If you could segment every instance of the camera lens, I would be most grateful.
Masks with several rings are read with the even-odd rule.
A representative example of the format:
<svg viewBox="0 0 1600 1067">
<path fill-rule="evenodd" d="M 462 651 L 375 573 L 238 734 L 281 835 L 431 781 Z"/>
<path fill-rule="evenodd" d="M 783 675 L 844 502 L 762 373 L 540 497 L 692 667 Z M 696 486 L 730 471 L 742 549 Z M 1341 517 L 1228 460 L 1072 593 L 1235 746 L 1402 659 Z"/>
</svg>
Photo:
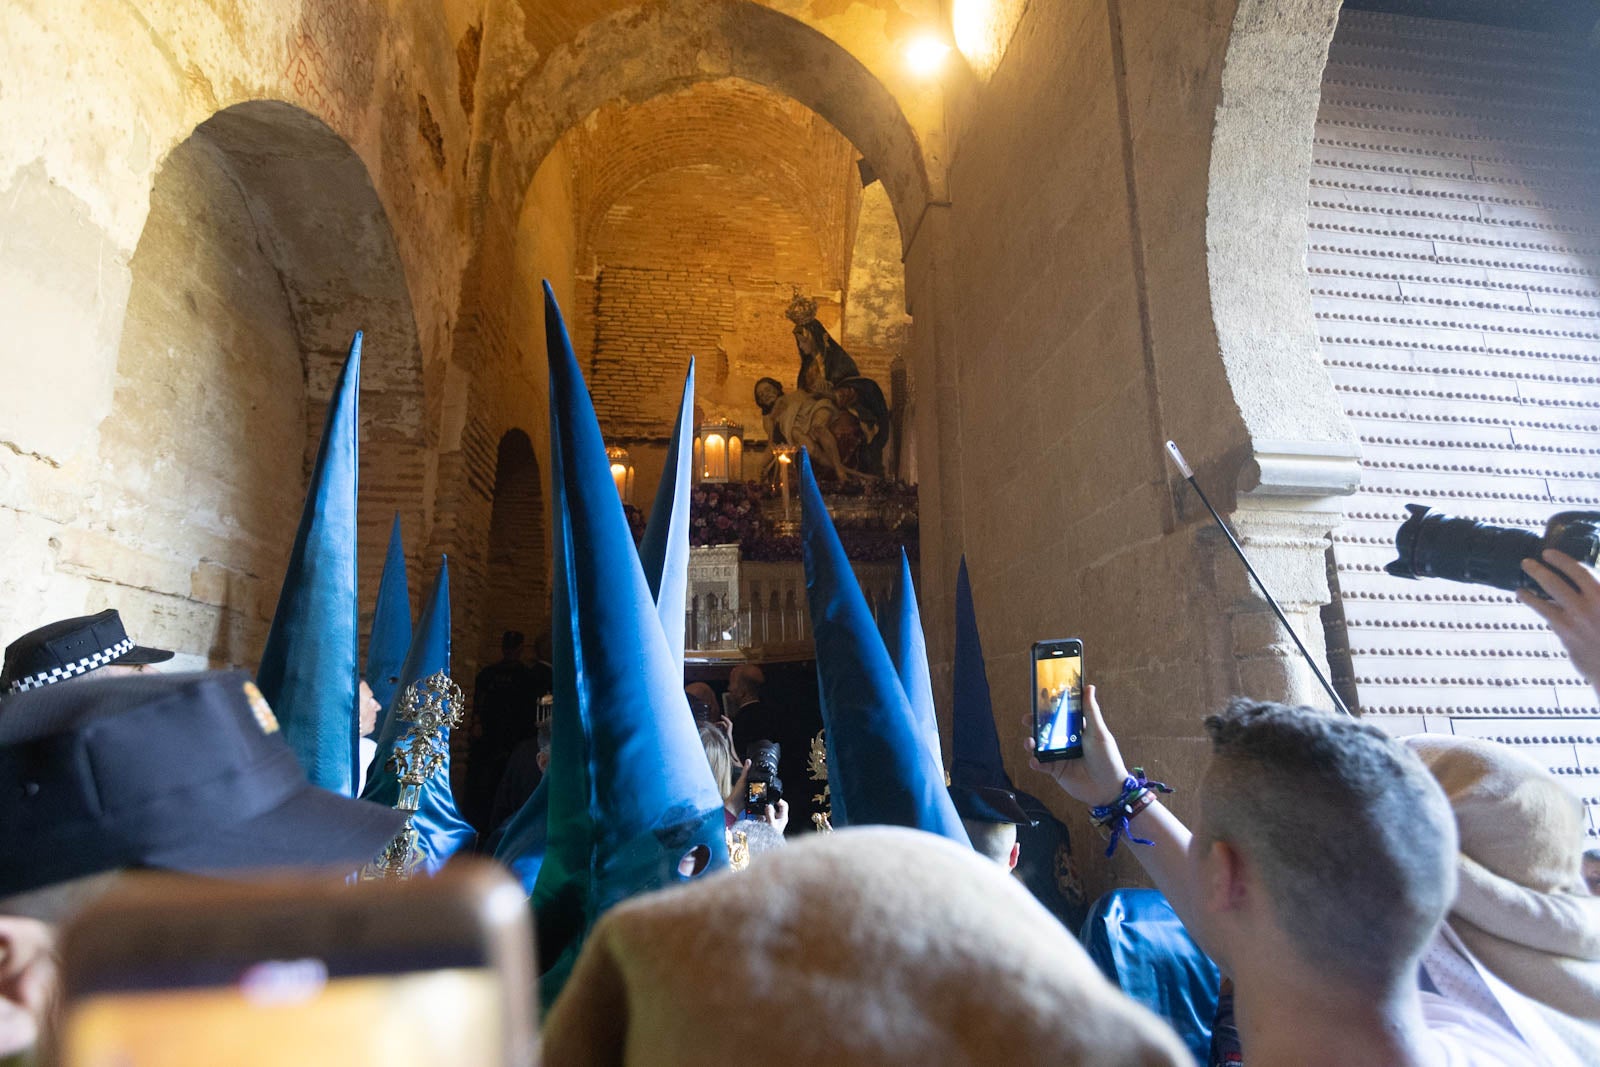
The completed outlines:
<svg viewBox="0 0 1600 1067">
<path fill-rule="evenodd" d="M 1395 542 L 1398 558 L 1384 568 L 1392 575 L 1408 578 L 1434 577 L 1514 591 L 1524 587 L 1542 596 L 1543 592 L 1521 569 L 1523 559 L 1537 558 L 1545 547 L 1556 548 L 1582 562 L 1593 565 L 1600 556 L 1600 512 L 1562 512 L 1550 518 L 1544 535 L 1431 512 L 1427 506 L 1407 504 L 1408 517 L 1396 533 Z"/>
</svg>

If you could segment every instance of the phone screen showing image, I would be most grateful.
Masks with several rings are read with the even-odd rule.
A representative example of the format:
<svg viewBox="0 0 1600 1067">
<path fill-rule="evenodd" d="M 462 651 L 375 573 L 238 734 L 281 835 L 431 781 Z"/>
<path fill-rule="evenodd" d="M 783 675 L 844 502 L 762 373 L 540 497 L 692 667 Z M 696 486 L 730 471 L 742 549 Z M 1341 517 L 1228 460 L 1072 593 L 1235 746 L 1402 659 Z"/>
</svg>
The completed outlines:
<svg viewBox="0 0 1600 1067">
<path fill-rule="evenodd" d="M 1083 643 L 1075 638 L 1037 642 L 1033 648 L 1033 716 L 1036 753 L 1040 760 L 1078 759 L 1082 754 L 1083 704 Z"/>
</svg>

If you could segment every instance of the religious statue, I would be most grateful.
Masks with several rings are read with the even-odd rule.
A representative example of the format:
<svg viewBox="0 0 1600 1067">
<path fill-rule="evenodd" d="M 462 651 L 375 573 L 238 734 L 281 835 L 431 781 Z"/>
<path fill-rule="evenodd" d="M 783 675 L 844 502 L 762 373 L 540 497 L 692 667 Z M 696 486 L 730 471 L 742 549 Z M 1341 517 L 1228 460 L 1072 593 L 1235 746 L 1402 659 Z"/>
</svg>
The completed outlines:
<svg viewBox="0 0 1600 1067">
<path fill-rule="evenodd" d="M 839 476 L 844 479 L 847 465 L 850 473 L 881 477 L 885 474 L 883 455 L 890 433 L 889 408 L 879 383 L 861 374 L 857 364 L 816 318 L 817 302 L 797 293 L 784 313 L 795 324 L 793 332 L 800 361 L 796 386 L 801 394 L 831 400 L 830 408 L 843 417 L 830 418 L 829 431 L 840 459 Z M 801 445 L 800 441 L 786 439 L 787 443 Z"/>
<path fill-rule="evenodd" d="M 769 376 L 758 380 L 754 389 L 754 397 L 761 412 L 769 441 L 775 444 L 788 444 L 807 449 L 820 472 L 826 472 L 843 482 L 861 473 L 847 466 L 834 431 L 844 414 L 833 399 L 826 395 L 815 395 L 802 391 L 791 394 L 785 393 L 782 384 Z"/>
</svg>

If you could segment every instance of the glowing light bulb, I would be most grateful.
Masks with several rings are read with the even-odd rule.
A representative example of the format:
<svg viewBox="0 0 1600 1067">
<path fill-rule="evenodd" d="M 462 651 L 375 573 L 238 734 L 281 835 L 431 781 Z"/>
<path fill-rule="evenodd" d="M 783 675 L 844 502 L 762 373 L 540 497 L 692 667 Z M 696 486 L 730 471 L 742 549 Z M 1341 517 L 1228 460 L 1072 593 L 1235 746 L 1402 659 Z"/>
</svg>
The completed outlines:
<svg viewBox="0 0 1600 1067">
<path fill-rule="evenodd" d="M 951 47 L 937 36 L 931 33 L 923 33 L 912 39 L 905 47 L 904 55 L 906 63 L 913 73 L 919 76 L 931 76 L 939 72 Z"/>
</svg>

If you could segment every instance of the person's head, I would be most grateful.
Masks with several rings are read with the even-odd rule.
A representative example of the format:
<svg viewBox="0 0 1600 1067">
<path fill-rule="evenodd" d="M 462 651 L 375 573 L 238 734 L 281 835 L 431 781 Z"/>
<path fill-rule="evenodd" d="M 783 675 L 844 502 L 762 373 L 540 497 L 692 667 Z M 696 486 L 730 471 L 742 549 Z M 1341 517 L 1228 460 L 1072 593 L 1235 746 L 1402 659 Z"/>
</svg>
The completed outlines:
<svg viewBox="0 0 1600 1067">
<path fill-rule="evenodd" d="M 1015 823 L 984 821 L 963 817 L 962 822 L 975 851 L 991 859 L 1009 871 L 1015 869 L 1020 856 L 1020 844 L 1017 839 L 1017 829 Z"/>
<path fill-rule="evenodd" d="M 1240 699 L 1204 721 L 1214 754 L 1199 793 L 1200 813 L 1190 851 L 1203 928 L 1199 933 L 1223 969 L 1235 973 L 1242 966 L 1296 967 L 1322 976 L 1321 980 L 1382 994 L 1415 981 L 1416 962 L 1448 910 L 1455 893 L 1456 829 L 1444 794 L 1416 756 L 1372 725 L 1306 708 Z"/>
<path fill-rule="evenodd" d="M 733 756 L 727 736 L 720 728 L 710 723 L 703 723 L 698 726 L 699 736 L 720 795 L 725 801 L 732 791 L 734 778 L 732 774 Z"/>
<path fill-rule="evenodd" d="M 696 1058 L 709 1063 L 748 1060 L 753 1049 L 781 1049 L 781 1060 L 855 1067 L 888 1063 L 1004 1062 L 1003 1049 L 1017 1062 L 1057 1065 L 1141 1064 L 1150 1067 L 1195 1062 L 1176 1035 L 1152 1014 L 1111 987 L 1074 937 L 1022 885 L 968 848 L 932 834 L 900 827 L 855 826 L 829 834 L 809 834 L 759 857 L 744 871 L 633 898 L 608 911 L 589 934 L 563 993 L 541 1025 L 547 1062 L 604 1064 L 663 1059 L 662 1049 L 694 1049 Z"/>
<path fill-rule="evenodd" d="M 763 414 L 770 413 L 777 400 L 782 396 L 784 391 L 780 382 L 770 377 L 762 377 L 756 383 L 754 389 L 754 398 L 759 408 Z"/>
<path fill-rule="evenodd" d="M 359 732 L 362 737 L 369 737 L 376 730 L 378 716 L 382 709 L 366 680 L 362 679 L 359 683 Z"/>
<path fill-rule="evenodd" d="M 525 640 L 523 633 L 513 630 L 508 630 L 503 633 L 501 645 L 502 656 L 504 660 L 511 661 L 520 659 Z"/>
<path fill-rule="evenodd" d="M 5 649 L 4 666 L 0 670 L 0 698 L 86 677 L 100 678 L 153 672 L 152 665 L 172 659 L 174 651 L 136 645 L 126 632 L 116 609 L 107 609 L 97 614 L 59 620 L 38 628 L 16 639 Z"/>
<path fill-rule="evenodd" d="M 799 353 L 808 356 L 815 355 L 822 351 L 820 341 L 817 335 L 821 325 L 814 320 L 798 324 L 792 329 Z"/>
<path fill-rule="evenodd" d="M 729 672 L 728 691 L 733 697 L 736 704 L 741 705 L 760 699 L 760 687 L 765 683 L 764 674 L 760 667 L 754 664 L 738 664 Z"/>
<path fill-rule="evenodd" d="M 1595 848 L 1584 851 L 1582 865 L 1583 877 L 1591 895 L 1600 896 L 1600 848 Z"/>
<path fill-rule="evenodd" d="M 547 719 L 537 727 L 537 747 L 536 763 L 542 775 L 548 771 L 551 753 L 552 723 Z"/>
<path fill-rule="evenodd" d="M 685 686 L 685 693 L 688 698 L 691 711 L 697 723 L 706 724 L 717 717 L 718 700 L 715 692 L 709 684 L 702 682 L 693 682 Z"/>
</svg>

